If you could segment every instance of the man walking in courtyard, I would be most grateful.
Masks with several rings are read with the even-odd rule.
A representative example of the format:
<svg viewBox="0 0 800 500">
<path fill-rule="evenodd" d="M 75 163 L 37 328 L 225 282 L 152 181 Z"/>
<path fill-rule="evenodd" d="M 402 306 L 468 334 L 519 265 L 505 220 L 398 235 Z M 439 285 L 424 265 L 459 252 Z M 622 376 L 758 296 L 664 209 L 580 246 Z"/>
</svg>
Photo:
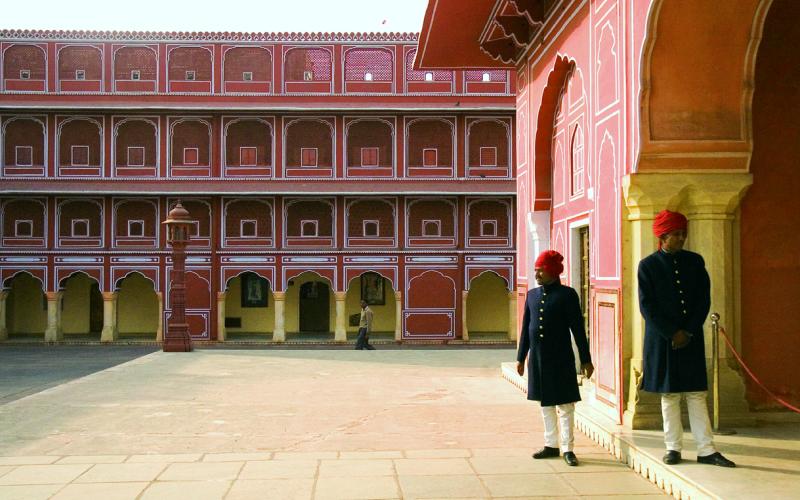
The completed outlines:
<svg viewBox="0 0 800 500">
<path fill-rule="evenodd" d="M 571 466 L 579 465 L 573 450 L 574 440 L 573 430 L 575 402 L 580 401 L 570 332 L 577 346 L 581 363 L 581 370 L 586 378 L 590 378 L 594 370 L 591 360 L 579 298 L 575 290 L 561 284 L 559 276 L 563 271 L 563 256 L 555 251 L 550 250 L 542 253 L 535 262 L 535 279 L 540 286 L 528 291 L 526 299 L 517 358 L 517 373 L 524 375 L 525 359 L 528 358 L 528 399 L 540 402 L 544 425 L 544 447 L 532 456 L 536 459 L 558 457 L 561 450 L 566 463 Z"/>
<path fill-rule="evenodd" d="M 710 280 L 701 255 L 683 249 L 687 236 L 687 218 L 679 213 L 665 210 L 656 215 L 652 229 L 658 240 L 658 250 L 641 261 L 638 270 L 638 285 L 640 309 L 645 321 L 642 390 L 660 393 L 666 449 L 663 462 L 673 466 L 681 461 L 683 431 L 680 404 L 682 397 L 686 398 L 691 429 L 697 444 L 697 462 L 735 468 L 734 463 L 720 454 L 714 446 L 707 406 L 707 378 L 703 326 L 710 309 Z"/>
<path fill-rule="evenodd" d="M 372 330 L 373 312 L 369 307 L 366 301 L 362 299 L 361 304 L 361 308 L 359 326 L 359 330 L 355 348 L 357 350 L 373 350 L 376 348 L 369 343 L 369 334 Z"/>
</svg>

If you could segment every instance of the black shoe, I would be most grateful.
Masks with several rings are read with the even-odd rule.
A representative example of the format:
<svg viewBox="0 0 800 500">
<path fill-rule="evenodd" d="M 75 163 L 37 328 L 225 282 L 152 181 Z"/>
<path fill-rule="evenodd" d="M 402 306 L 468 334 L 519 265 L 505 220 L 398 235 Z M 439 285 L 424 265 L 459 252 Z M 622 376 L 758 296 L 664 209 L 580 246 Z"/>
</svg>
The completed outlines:
<svg viewBox="0 0 800 500">
<path fill-rule="evenodd" d="M 548 447 L 546 446 L 540 450 L 531 455 L 535 459 L 542 459 L 547 458 L 558 457 L 560 454 L 559 448 Z"/>
<path fill-rule="evenodd" d="M 355 347 L 355 350 L 364 350 L 364 348 L 362 347 Z"/>
<path fill-rule="evenodd" d="M 367 344 L 369 345 L 365 346 L 365 349 L 370 350 L 376 350 L 376 349 L 373 345 Z"/>
<path fill-rule="evenodd" d="M 563 457 L 568 466 L 576 466 L 578 465 L 578 461 L 576 456 L 575 456 L 574 452 L 569 451 L 564 453 Z"/>
<path fill-rule="evenodd" d="M 662 459 L 665 464 L 670 465 L 675 465 L 681 462 L 682 459 L 680 451 L 672 450 L 667 450 Z"/>
<path fill-rule="evenodd" d="M 697 462 L 699 463 L 719 466 L 724 467 L 732 468 L 737 467 L 735 463 L 727 459 L 726 459 L 721 453 L 717 452 L 710 455 L 704 456 L 697 456 Z"/>
</svg>

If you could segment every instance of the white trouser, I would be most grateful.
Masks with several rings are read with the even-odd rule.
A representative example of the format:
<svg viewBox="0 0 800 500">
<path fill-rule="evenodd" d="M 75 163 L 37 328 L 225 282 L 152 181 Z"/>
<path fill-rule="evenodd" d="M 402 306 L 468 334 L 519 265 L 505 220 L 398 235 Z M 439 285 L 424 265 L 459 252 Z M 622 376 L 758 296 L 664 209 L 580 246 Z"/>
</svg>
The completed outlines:
<svg viewBox="0 0 800 500">
<path fill-rule="evenodd" d="M 682 448 L 683 427 L 681 419 L 681 408 L 680 404 L 682 395 L 686 398 L 691 430 L 697 445 L 697 456 L 707 456 L 716 452 L 707 407 L 707 391 L 700 392 L 666 393 L 661 394 L 661 402 L 666 449 L 680 452 Z"/>
<path fill-rule="evenodd" d="M 573 431 L 575 403 L 568 404 L 553 406 L 542 406 L 541 408 L 544 424 L 544 445 L 548 447 L 555 448 L 559 448 L 559 436 L 561 453 L 573 451 L 574 441 Z"/>
</svg>

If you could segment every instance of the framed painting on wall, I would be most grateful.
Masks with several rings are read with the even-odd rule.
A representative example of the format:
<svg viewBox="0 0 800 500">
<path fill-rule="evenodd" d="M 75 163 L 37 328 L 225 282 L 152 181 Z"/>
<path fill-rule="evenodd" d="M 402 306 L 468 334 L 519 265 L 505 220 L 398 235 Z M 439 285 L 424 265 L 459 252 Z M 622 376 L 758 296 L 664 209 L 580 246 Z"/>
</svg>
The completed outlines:
<svg viewBox="0 0 800 500">
<path fill-rule="evenodd" d="M 268 307 L 268 281 L 264 278 L 253 273 L 246 273 L 241 276 L 241 307 Z"/>
<path fill-rule="evenodd" d="M 384 278 L 380 274 L 372 272 L 362 274 L 361 279 L 361 299 L 365 301 L 370 305 L 385 305 L 385 301 Z"/>
</svg>

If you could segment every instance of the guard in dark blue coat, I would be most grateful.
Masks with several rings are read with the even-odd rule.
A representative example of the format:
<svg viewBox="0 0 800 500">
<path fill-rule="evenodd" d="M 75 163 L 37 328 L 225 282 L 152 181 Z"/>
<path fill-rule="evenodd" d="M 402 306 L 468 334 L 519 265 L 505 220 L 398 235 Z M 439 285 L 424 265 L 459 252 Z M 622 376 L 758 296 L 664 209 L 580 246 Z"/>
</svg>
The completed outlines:
<svg viewBox="0 0 800 500">
<path fill-rule="evenodd" d="M 659 241 L 658 250 L 641 261 L 638 270 L 638 278 L 640 310 L 645 320 L 642 387 L 644 391 L 660 393 L 665 437 L 666 453 L 663 458 L 664 463 L 672 465 L 680 462 L 683 431 L 680 406 L 682 397 L 686 398 L 691 427 L 697 446 L 697 462 L 733 468 L 734 463 L 721 455 L 715 448 L 707 407 L 707 387 L 706 360 L 703 327 L 710 309 L 710 280 L 701 255 L 683 249 L 687 236 L 687 218 L 682 214 L 665 210 L 659 213 L 654 220 L 653 231 Z"/>
<path fill-rule="evenodd" d="M 580 401 L 571 336 L 575 339 L 581 363 L 581 370 L 586 378 L 590 378 L 594 370 L 591 360 L 579 298 L 575 290 L 560 283 L 559 277 L 563 270 L 563 257 L 558 252 L 550 250 L 542 253 L 535 262 L 535 279 L 540 286 L 527 292 L 517 357 L 517 370 L 520 375 L 524 375 L 525 359 L 528 358 L 528 388 L 527 399 L 540 402 L 544 423 L 544 448 L 533 454 L 533 458 L 539 459 L 559 456 L 559 445 L 565 461 L 571 467 L 579 464 L 573 451 L 574 437 L 573 433 L 575 402 Z"/>
</svg>

